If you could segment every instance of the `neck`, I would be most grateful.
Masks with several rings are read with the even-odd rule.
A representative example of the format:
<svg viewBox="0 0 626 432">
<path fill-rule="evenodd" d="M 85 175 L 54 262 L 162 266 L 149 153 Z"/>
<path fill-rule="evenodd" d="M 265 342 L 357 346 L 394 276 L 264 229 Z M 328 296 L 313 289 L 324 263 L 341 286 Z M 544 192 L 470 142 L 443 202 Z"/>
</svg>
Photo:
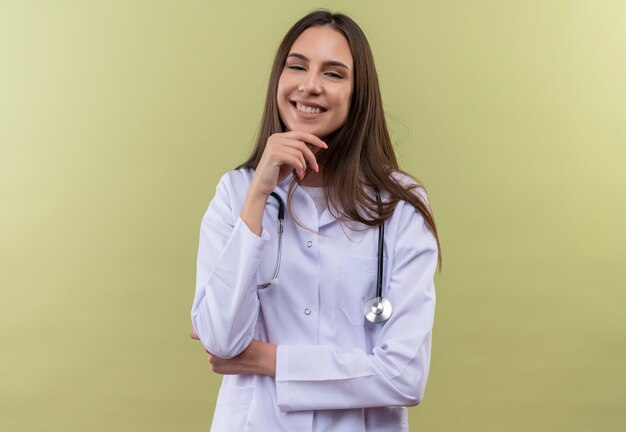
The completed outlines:
<svg viewBox="0 0 626 432">
<path fill-rule="evenodd" d="M 309 187 L 324 187 L 322 167 L 320 165 L 320 171 L 318 172 L 311 171 L 298 183 L 302 186 Z"/>
</svg>

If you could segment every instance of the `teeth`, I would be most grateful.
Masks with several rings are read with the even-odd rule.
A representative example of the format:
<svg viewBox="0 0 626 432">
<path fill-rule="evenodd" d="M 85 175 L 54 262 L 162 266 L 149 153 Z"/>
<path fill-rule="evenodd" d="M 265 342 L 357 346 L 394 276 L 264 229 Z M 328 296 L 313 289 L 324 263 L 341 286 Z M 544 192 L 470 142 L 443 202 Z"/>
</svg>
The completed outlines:
<svg viewBox="0 0 626 432">
<path fill-rule="evenodd" d="M 322 111 L 320 108 L 307 106 L 299 103 L 296 103 L 296 108 L 300 111 L 307 113 L 321 113 Z"/>
</svg>

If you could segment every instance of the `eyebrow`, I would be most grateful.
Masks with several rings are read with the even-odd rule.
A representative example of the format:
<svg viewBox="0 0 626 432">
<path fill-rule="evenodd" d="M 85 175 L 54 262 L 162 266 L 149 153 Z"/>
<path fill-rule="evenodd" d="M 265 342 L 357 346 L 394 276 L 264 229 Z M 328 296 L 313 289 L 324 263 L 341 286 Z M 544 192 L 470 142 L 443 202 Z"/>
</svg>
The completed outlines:
<svg viewBox="0 0 626 432">
<path fill-rule="evenodd" d="M 350 70 L 350 68 L 346 65 L 345 64 L 338 61 L 329 60 L 329 61 L 322 62 L 324 66 L 337 66 L 345 68 L 346 70 Z M 299 53 L 290 53 L 287 57 L 287 58 L 291 57 L 295 57 L 305 61 L 309 63 L 309 59 L 304 55 Z"/>
</svg>

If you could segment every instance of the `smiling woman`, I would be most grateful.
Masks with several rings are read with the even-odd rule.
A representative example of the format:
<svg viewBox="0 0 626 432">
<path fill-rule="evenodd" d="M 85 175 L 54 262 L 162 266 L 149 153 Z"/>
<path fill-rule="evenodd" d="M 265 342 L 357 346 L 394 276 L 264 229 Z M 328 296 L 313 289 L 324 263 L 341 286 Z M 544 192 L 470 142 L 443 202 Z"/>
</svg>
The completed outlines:
<svg viewBox="0 0 626 432">
<path fill-rule="evenodd" d="M 319 11 L 305 16 L 288 31 L 279 48 L 272 69 L 260 133 L 251 157 L 239 167 L 224 175 L 202 221 L 198 257 L 196 293 L 192 308 L 193 338 L 202 341 L 214 372 L 224 375 L 211 430 L 215 431 L 289 430 L 388 431 L 408 430 L 407 407 L 421 402 L 428 377 L 435 298 L 433 276 L 439 262 L 439 243 L 435 224 L 422 187 L 416 180 L 399 169 L 385 122 L 375 66 L 367 40 L 358 25 L 345 15 Z"/>
<path fill-rule="evenodd" d="M 352 69 L 352 56 L 347 39 L 338 31 L 330 27 L 317 26 L 306 29 L 292 46 L 279 80 L 277 102 L 280 116 L 288 129 L 305 131 L 323 139 L 344 124 L 349 110 L 353 86 Z"/>
</svg>

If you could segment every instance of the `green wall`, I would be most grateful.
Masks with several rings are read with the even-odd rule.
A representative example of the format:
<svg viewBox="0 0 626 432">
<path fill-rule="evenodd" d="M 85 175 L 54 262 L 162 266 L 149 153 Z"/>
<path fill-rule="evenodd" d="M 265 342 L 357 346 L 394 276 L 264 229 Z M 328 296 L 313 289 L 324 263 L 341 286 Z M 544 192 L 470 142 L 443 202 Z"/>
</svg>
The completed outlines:
<svg viewBox="0 0 626 432">
<path fill-rule="evenodd" d="M 444 267 L 437 279 L 438 302 L 431 373 L 424 403 L 410 411 L 413 431 L 626 431 L 626 34 L 624 1 L 266 1 L 0 1 L 0 401 L 0 431 L 207 431 L 220 378 L 211 374 L 201 347 L 188 340 L 199 224 L 219 176 L 247 156 L 258 125 L 270 64 L 280 38 L 294 21 L 317 6 L 350 13 L 364 27 L 375 53 L 389 122 L 403 168 L 417 175 L 427 187 L 443 239 Z"/>
</svg>

